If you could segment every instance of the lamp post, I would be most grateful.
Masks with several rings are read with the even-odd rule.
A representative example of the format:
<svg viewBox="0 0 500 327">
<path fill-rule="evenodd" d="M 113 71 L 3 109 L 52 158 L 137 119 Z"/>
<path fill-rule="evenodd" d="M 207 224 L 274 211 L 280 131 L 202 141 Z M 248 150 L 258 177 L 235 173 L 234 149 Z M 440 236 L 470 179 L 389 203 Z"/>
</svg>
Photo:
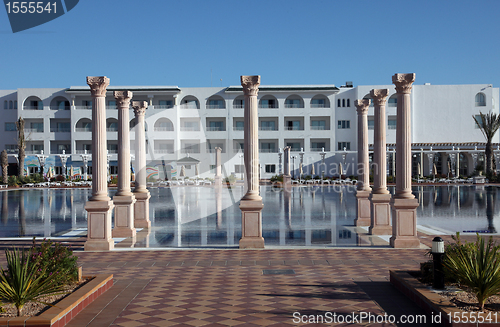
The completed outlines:
<svg viewBox="0 0 500 327">
<path fill-rule="evenodd" d="M 302 147 L 299 154 L 300 158 L 299 171 L 299 179 L 302 180 L 302 172 L 300 168 L 303 168 L 303 162 L 304 152 Z"/>
<path fill-rule="evenodd" d="M 87 173 L 88 169 L 88 162 L 90 157 L 91 159 L 91 154 L 87 154 L 87 150 L 84 150 L 84 154 L 81 154 L 81 156 L 84 166 L 84 180 L 87 181 L 88 177 Z"/>
<path fill-rule="evenodd" d="M 444 278 L 443 267 L 444 245 L 444 240 L 440 237 L 435 237 L 432 242 L 432 247 L 431 251 L 433 258 L 434 272 L 434 276 L 433 287 L 436 289 L 444 289 Z"/>
<path fill-rule="evenodd" d="M 342 156 L 343 164 L 344 170 L 345 168 L 344 174 L 347 175 L 346 163 L 347 153 L 346 147 L 344 147 L 343 149 Z"/>
<path fill-rule="evenodd" d="M 279 153 L 278 151 L 279 159 L 279 175 L 283 174 L 282 173 L 282 157 L 283 153 L 282 152 L 282 148 L 279 148 Z"/>
<path fill-rule="evenodd" d="M 292 174 L 292 179 L 295 179 L 295 162 L 296 156 L 292 156 L 292 167 L 293 165 Z"/>
<path fill-rule="evenodd" d="M 44 154 L 44 150 L 41 150 L 41 154 L 37 155 L 38 160 L 40 165 L 41 173 L 42 177 L 43 175 L 45 162 L 47 157 L 49 156 L 45 155 Z"/>
<path fill-rule="evenodd" d="M 61 159 L 63 171 L 63 176 L 65 180 L 67 175 L 66 171 L 66 167 L 67 159 L 68 159 L 70 155 L 65 154 L 65 150 L 62 150 L 62 154 L 59 155 L 60 159 Z"/>
<path fill-rule="evenodd" d="M 322 177 L 322 184 L 323 182 L 323 181 L 325 173 L 325 159 L 326 153 L 324 149 L 324 147 L 322 147 L 322 151 L 320 152 L 321 160 L 322 170 L 322 174 L 321 179 Z"/>
</svg>

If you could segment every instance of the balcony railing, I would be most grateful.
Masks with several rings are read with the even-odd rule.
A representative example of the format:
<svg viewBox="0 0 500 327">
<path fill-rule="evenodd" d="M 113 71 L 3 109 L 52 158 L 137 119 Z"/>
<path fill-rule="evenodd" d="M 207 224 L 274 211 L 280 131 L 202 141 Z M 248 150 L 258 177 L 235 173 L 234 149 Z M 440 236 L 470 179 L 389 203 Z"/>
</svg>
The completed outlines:
<svg viewBox="0 0 500 327">
<path fill-rule="evenodd" d="M 310 151 L 313 152 L 321 152 L 323 149 L 323 147 L 319 148 L 311 148 Z M 325 146 L 324 151 L 328 151 L 326 152 L 330 151 L 328 147 L 327 149 Z"/>
<path fill-rule="evenodd" d="M 233 108 L 236 109 L 243 109 L 244 107 L 244 105 L 242 104 L 233 104 Z"/>
<path fill-rule="evenodd" d="M 391 124 L 387 126 L 388 129 L 395 130 L 397 126 L 394 124 L 395 125 Z"/>
<path fill-rule="evenodd" d="M 6 149 L 7 154 L 18 154 L 18 149 Z"/>
<path fill-rule="evenodd" d="M 209 126 L 207 127 L 207 131 L 225 131 L 225 128 L 221 127 L 217 127 Z"/>
<path fill-rule="evenodd" d="M 224 106 L 216 105 L 206 105 L 206 109 L 225 109 L 225 107 Z"/>
<path fill-rule="evenodd" d="M 116 128 L 106 128 L 106 131 L 109 132 L 118 132 L 118 129 Z"/>
<path fill-rule="evenodd" d="M 331 108 L 325 104 L 311 104 L 310 107 L 313 108 Z"/>
<path fill-rule="evenodd" d="M 43 129 L 27 129 L 25 128 L 24 130 L 25 134 L 34 133 L 44 133 Z"/>
<path fill-rule="evenodd" d="M 62 128 L 52 127 L 51 129 L 50 127 L 50 132 L 53 133 L 59 132 L 63 133 L 67 133 L 71 132 L 71 129 L 69 128 Z"/>
<path fill-rule="evenodd" d="M 328 130 L 330 129 L 325 127 L 327 126 L 311 126 L 310 129 L 313 130 Z"/>
<path fill-rule="evenodd" d="M 181 148 L 181 153 L 188 154 L 196 153 L 200 153 L 200 150 L 199 149 L 195 149 L 183 148 L 182 150 Z"/>
<path fill-rule="evenodd" d="M 200 131 L 200 128 L 198 127 L 193 127 L 181 126 L 180 130 L 183 131 Z"/>
<path fill-rule="evenodd" d="M 285 102 L 285 108 L 304 108 L 304 106 L 300 104 L 286 104 Z"/>
<path fill-rule="evenodd" d="M 174 150 L 172 149 L 155 149 L 154 152 L 156 154 L 173 154 L 174 152 Z"/>
<path fill-rule="evenodd" d="M 278 106 L 278 105 L 269 106 L 269 105 L 264 106 L 259 104 L 259 106 L 258 107 L 262 109 L 279 109 Z"/>
<path fill-rule="evenodd" d="M 199 109 L 197 105 L 195 106 L 196 105 L 191 105 L 183 104 L 179 106 L 181 107 L 179 108 L 184 109 Z"/>
<path fill-rule="evenodd" d="M 29 151 L 25 151 L 25 154 L 29 155 L 34 154 L 41 154 L 42 150 L 31 150 Z"/>
<path fill-rule="evenodd" d="M 92 151 L 90 150 L 77 150 L 76 149 L 75 154 L 85 154 L 85 151 L 87 151 L 86 154 L 92 154 Z"/>
<path fill-rule="evenodd" d="M 264 131 L 277 131 L 278 129 L 276 127 L 266 126 L 259 126 L 259 130 Z"/>
<path fill-rule="evenodd" d="M 213 148 L 207 148 L 206 151 L 208 153 L 216 153 L 216 150 Z M 222 147 L 221 153 L 225 153 L 225 149 L 223 148 Z"/>
<path fill-rule="evenodd" d="M 108 152 L 106 153 L 111 154 L 117 154 L 118 153 L 118 149 L 110 149 L 106 151 Z"/>
<path fill-rule="evenodd" d="M 233 131 L 244 131 L 244 127 L 242 126 L 233 126 Z"/>
<path fill-rule="evenodd" d="M 23 109 L 26 110 L 43 110 L 43 107 L 41 106 L 24 106 Z"/>
<path fill-rule="evenodd" d="M 300 127 L 290 126 L 286 126 L 286 130 L 295 130 L 295 131 L 299 130 L 303 130 L 304 129 Z"/>
<path fill-rule="evenodd" d="M 276 153 L 279 152 L 275 149 L 259 149 L 259 152 L 264 153 Z"/>
<path fill-rule="evenodd" d="M 78 110 L 91 110 L 92 108 L 92 106 L 75 106 L 75 109 Z"/>
<path fill-rule="evenodd" d="M 173 107 L 173 105 L 154 105 L 154 109 L 172 109 Z"/>
<path fill-rule="evenodd" d="M 92 132 L 92 128 L 77 128 L 79 127 L 75 128 L 75 131 L 78 132 Z"/>
<path fill-rule="evenodd" d="M 174 130 L 173 126 L 169 127 L 154 127 L 154 131 L 159 132 L 174 131 Z"/>
<path fill-rule="evenodd" d="M 70 110 L 71 108 L 71 106 L 66 106 L 62 108 L 60 108 L 57 106 L 51 106 L 50 109 L 53 110 Z"/>
<path fill-rule="evenodd" d="M 299 148 L 291 148 L 290 151 L 293 152 L 299 152 L 302 150 Z"/>
</svg>

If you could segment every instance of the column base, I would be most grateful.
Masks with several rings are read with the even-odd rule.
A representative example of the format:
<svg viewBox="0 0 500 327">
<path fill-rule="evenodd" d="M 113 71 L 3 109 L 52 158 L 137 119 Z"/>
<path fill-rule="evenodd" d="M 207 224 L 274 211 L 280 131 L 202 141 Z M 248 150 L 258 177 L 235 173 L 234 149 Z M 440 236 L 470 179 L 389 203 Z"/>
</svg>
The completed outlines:
<svg viewBox="0 0 500 327">
<path fill-rule="evenodd" d="M 87 233 L 87 240 L 84 245 L 84 251 L 108 251 L 114 249 L 114 242 L 111 236 L 111 213 L 114 206 L 112 201 L 87 201 L 85 205 L 85 209 L 87 212 L 87 222 L 88 226 Z"/>
<path fill-rule="evenodd" d="M 369 196 L 371 192 L 369 191 L 359 191 L 359 189 L 356 193 L 357 203 L 357 217 L 354 222 L 356 226 L 370 226 L 371 222 L 371 210 Z"/>
<path fill-rule="evenodd" d="M 390 202 L 392 210 L 392 236 L 390 239 L 390 246 L 396 248 L 420 248 L 420 242 L 417 236 L 416 219 L 417 221 L 416 210 L 419 204 L 416 198 L 411 199 L 401 198 L 392 198 Z"/>
<path fill-rule="evenodd" d="M 134 192 L 134 194 L 136 201 L 134 205 L 134 228 L 145 228 L 149 229 L 151 226 L 151 222 L 149 218 L 149 203 L 150 195 L 149 191 L 142 193 L 138 193 Z"/>
<path fill-rule="evenodd" d="M 262 200 L 241 200 L 239 206 L 242 213 L 242 237 L 239 242 L 239 249 L 259 249 L 264 248 L 265 244 L 264 239 L 262 236 L 262 212 L 263 206 Z"/>
<path fill-rule="evenodd" d="M 369 230 L 369 234 L 374 235 L 392 235 L 392 227 L 390 223 L 391 211 L 390 202 L 391 198 L 391 194 L 376 194 L 372 193 L 369 198 L 371 205 L 371 224 Z"/>
<path fill-rule="evenodd" d="M 115 206 L 114 227 L 112 231 L 113 237 L 130 237 L 135 239 L 136 234 L 136 230 L 134 226 L 134 210 L 135 196 L 132 194 L 128 196 L 114 196 L 113 201 Z"/>
</svg>

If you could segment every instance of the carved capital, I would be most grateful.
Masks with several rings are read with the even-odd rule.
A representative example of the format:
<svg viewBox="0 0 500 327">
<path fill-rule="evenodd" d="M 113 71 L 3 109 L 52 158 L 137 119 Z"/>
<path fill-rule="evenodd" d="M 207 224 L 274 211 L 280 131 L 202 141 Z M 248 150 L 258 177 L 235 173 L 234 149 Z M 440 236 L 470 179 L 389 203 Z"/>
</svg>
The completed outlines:
<svg viewBox="0 0 500 327">
<path fill-rule="evenodd" d="M 137 116 L 141 115 L 145 115 L 145 112 L 148 105 L 148 102 L 146 101 L 133 101 L 132 104 L 132 106 L 134 110 L 134 114 Z"/>
<path fill-rule="evenodd" d="M 396 92 L 402 94 L 409 94 L 411 93 L 412 85 L 415 80 L 415 73 L 403 74 L 399 74 L 399 73 L 392 76 L 392 81 L 395 86 Z"/>
<path fill-rule="evenodd" d="M 389 94 L 389 89 L 372 89 L 370 92 L 370 96 L 372 97 L 374 105 L 377 106 L 385 106 L 388 94 Z"/>
<path fill-rule="evenodd" d="M 117 104 L 117 107 L 120 108 L 126 107 L 128 110 L 128 108 L 130 105 L 130 101 L 133 95 L 133 92 L 129 91 L 114 91 L 113 95 L 116 100 Z"/>
<path fill-rule="evenodd" d="M 93 96 L 100 97 L 104 97 L 106 94 L 106 89 L 109 84 L 110 80 L 107 77 L 103 76 L 87 76 L 87 84 L 90 86 L 91 90 L 91 95 Z"/>
<path fill-rule="evenodd" d="M 369 113 L 368 112 L 368 108 L 371 102 L 371 100 L 369 99 L 363 99 L 361 100 L 355 100 L 355 102 L 354 103 L 357 110 L 358 115 L 365 114 Z"/>
<path fill-rule="evenodd" d="M 260 76 L 258 75 L 255 75 L 251 76 L 241 76 L 241 84 L 243 87 L 243 91 L 245 95 L 257 96 L 258 92 L 258 88 L 260 84 Z"/>
</svg>

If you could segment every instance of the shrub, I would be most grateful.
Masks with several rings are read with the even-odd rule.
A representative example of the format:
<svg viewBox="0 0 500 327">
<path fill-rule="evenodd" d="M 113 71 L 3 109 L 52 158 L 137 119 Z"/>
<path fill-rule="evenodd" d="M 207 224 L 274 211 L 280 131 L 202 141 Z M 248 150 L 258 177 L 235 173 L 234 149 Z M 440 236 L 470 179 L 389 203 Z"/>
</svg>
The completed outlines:
<svg viewBox="0 0 500 327">
<path fill-rule="evenodd" d="M 37 269 L 35 263 L 42 259 L 32 260 L 29 251 L 9 250 L 5 251 L 7 262 L 7 269 L 0 268 L 0 296 L 2 300 L 12 304 L 16 307 L 18 316 L 21 316 L 23 306 L 29 302 L 37 302 L 47 305 L 51 305 L 39 299 L 50 294 L 64 294 L 63 285 L 56 283 L 58 276 L 67 273 L 64 271 L 60 271 L 56 274 L 46 276 L 44 271 L 40 274 L 37 273 Z"/>
<path fill-rule="evenodd" d="M 33 243 L 30 249 L 30 254 L 34 265 L 36 265 L 37 271 L 37 275 L 43 275 L 47 277 L 53 274 L 59 275 L 56 279 L 58 284 L 67 284 L 78 280 L 78 273 L 77 258 L 69 247 L 65 246 L 60 243 L 56 243 L 50 240 L 43 240 L 40 245 L 35 244 L 37 239 L 33 238 Z M 60 271 L 65 271 L 65 274 L 61 274 Z"/>
<path fill-rule="evenodd" d="M 118 179 L 119 178 L 115 177 L 110 180 L 110 184 L 118 184 Z"/>
<path fill-rule="evenodd" d="M 487 244 L 482 236 L 478 235 L 476 242 L 472 243 L 469 242 L 461 243 L 459 233 L 454 238 L 456 243 L 448 247 L 445 253 L 444 268 L 456 278 L 458 282 L 468 288 L 477 298 L 480 309 L 483 310 L 485 302 L 490 296 L 497 294 L 500 290 L 500 246 L 495 243 L 490 236 Z"/>
<path fill-rule="evenodd" d="M 8 185 L 11 186 L 20 185 L 21 183 L 17 176 L 9 176 L 8 179 Z"/>
<path fill-rule="evenodd" d="M 283 175 L 275 175 L 270 178 L 270 182 L 283 182 Z"/>
</svg>

